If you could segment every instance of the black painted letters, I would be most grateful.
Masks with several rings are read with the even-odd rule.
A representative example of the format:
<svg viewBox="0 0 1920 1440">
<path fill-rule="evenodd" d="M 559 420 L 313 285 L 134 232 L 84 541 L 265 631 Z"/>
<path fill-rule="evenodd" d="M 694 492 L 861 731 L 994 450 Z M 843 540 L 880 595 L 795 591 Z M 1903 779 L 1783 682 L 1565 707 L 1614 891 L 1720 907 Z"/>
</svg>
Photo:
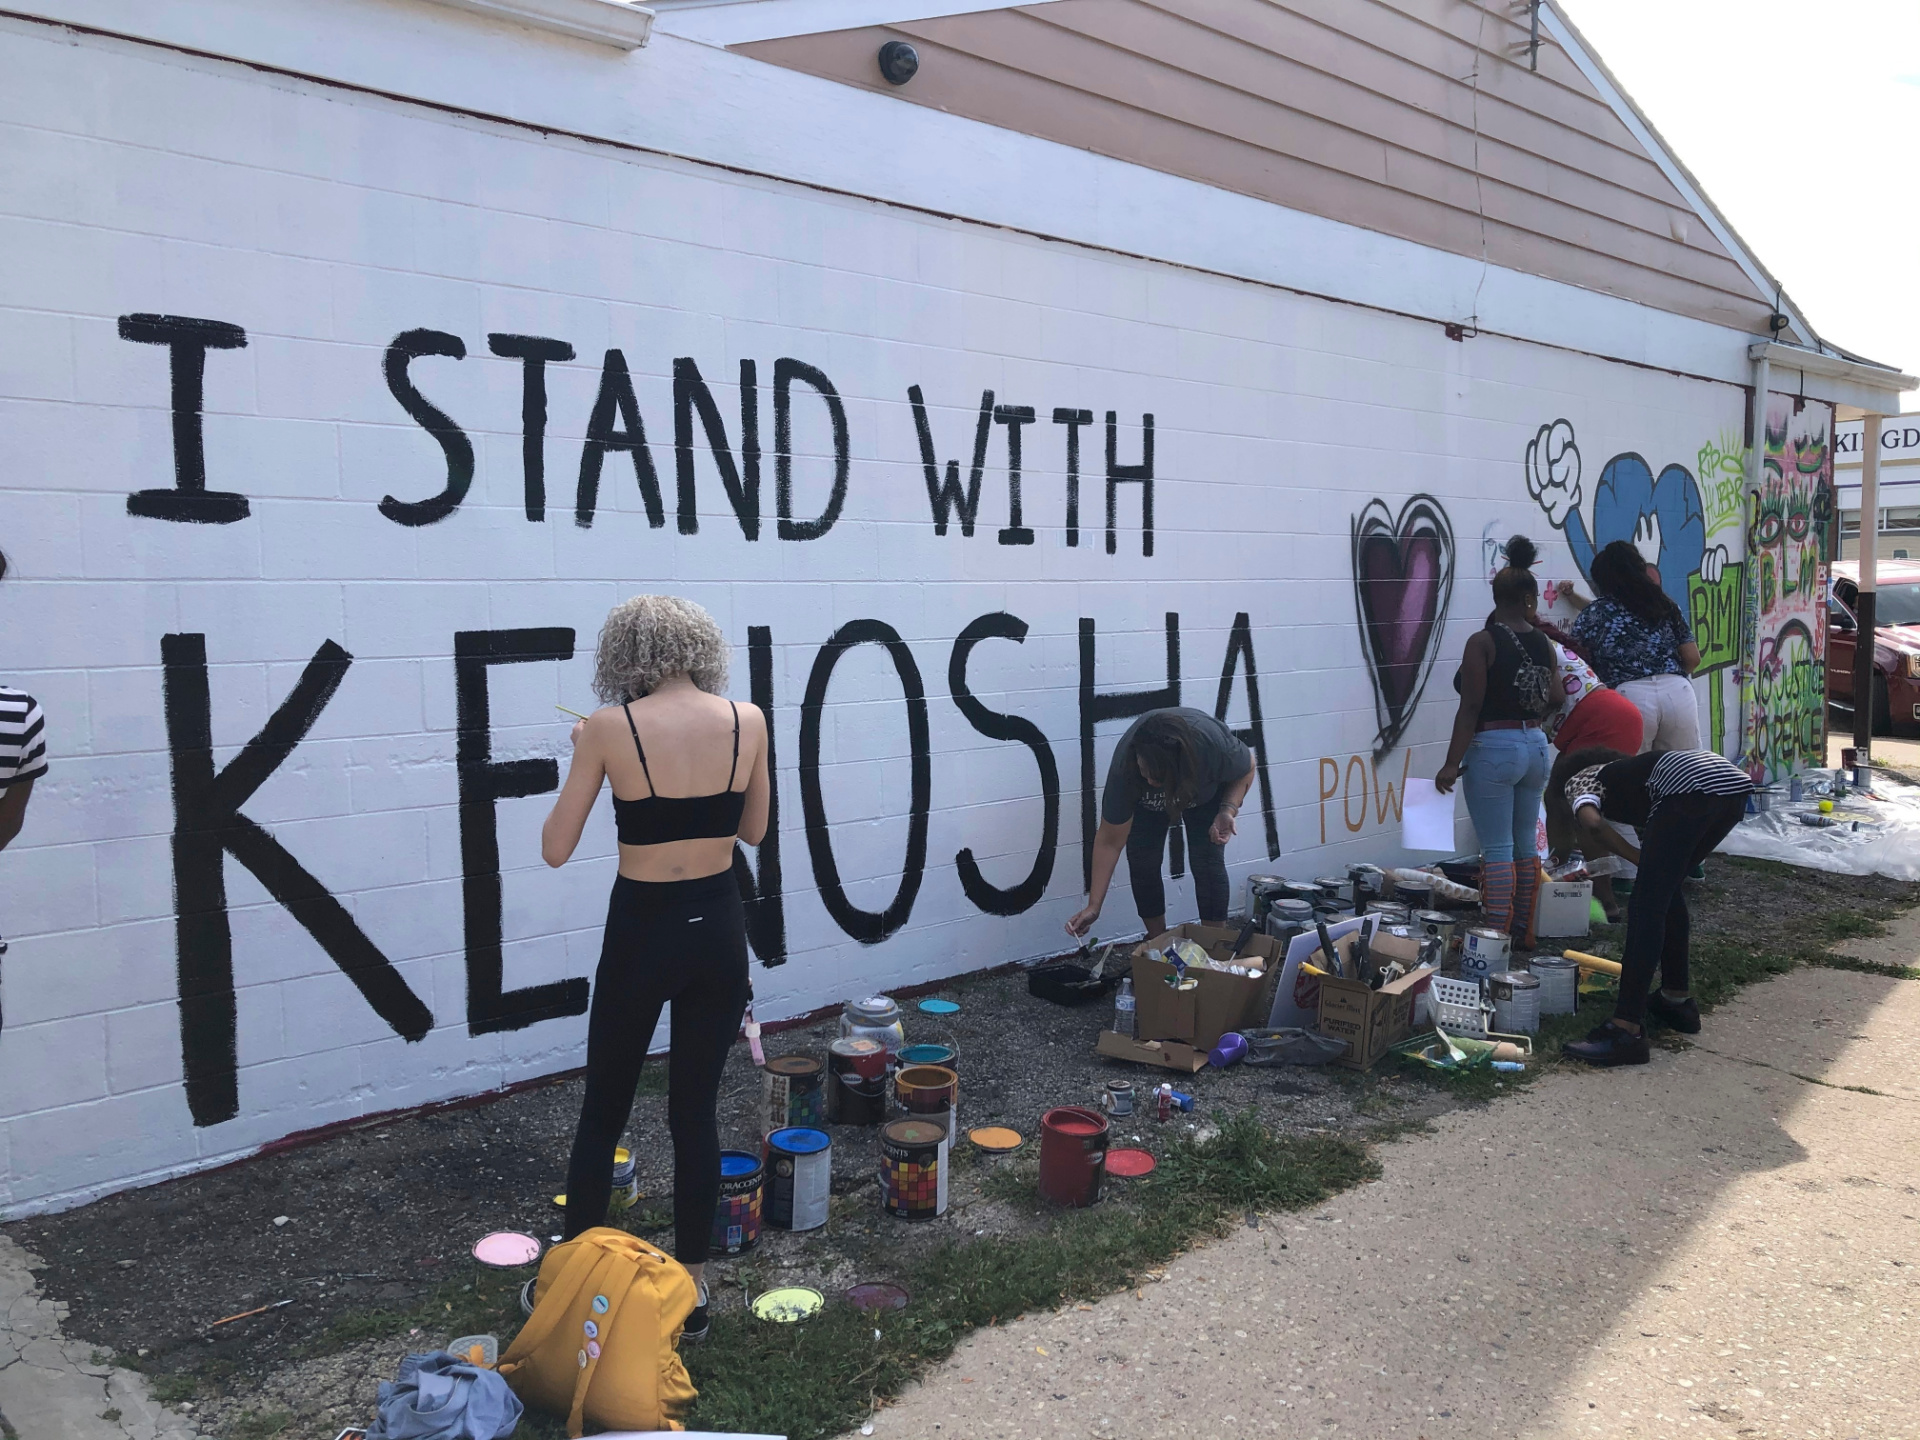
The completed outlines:
<svg viewBox="0 0 1920 1440">
<path fill-rule="evenodd" d="M 1123 483 L 1139 483 L 1142 488 L 1142 555 L 1150 558 L 1154 552 L 1154 417 L 1150 412 L 1143 415 L 1142 461 L 1137 465 L 1120 465 L 1117 461 L 1117 413 L 1109 410 L 1106 414 L 1106 553 L 1115 554 L 1117 546 L 1117 487 Z"/>
<path fill-rule="evenodd" d="M 1041 837 L 1035 861 L 1027 877 L 1011 889 L 998 888 L 985 880 L 969 848 L 959 850 L 955 863 L 967 898 L 985 913 L 1006 916 L 1022 913 L 1039 901 L 1051 876 L 1056 854 L 1060 803 L 1059 773 L 1051 746 L 1041 729 L 1027 718 L 991 711 L 973 695 L 966 680 L 967 663 L 974 646 L 985 638 L 1006 638 L 1022 644 L 1028 631 L 1027 623 L 1003 611 L 977 617 L 962 630 L 952 649 L 949 668 L 949 689 L 956 705 L 975 729 L 993 739 L 1018 741 L 1032 750 L 1039 772 L 1043 807 Z"/>
<path fill-rule="evenodd" d="M 1099 796 L 1094 757 L 1095 726 L 1102 721 L 1136 717 L 1152 710 L 1180 705 L 1181 696 L 1179 622 L 1178 612 L 1164 613 L 1167 685 L 1161 689 L 1103 694 L 1096 692 L 1096 643 L 1094 619 L 1083 616 L 1079 621 L 1079 691 L 1083 885 L 1090 886 L 1093 842 Z M 1168 825 L 1169 837 L 1178 857 L 1182 826 Z"/>
<path fill-rule="evenodd" d="M 875 619 L 852 620 L 834 632 L 814 660 L 802 705 L 800 740 L 800 776 L 804 823 L 815 876 L 825 908 L 845 933 L 863 944 L 878 944 L 906 924 L 924 875 L 931 799 L 930 729 L 924 683 L 909 648 L 893 628 Z M 911 765 L 908 839 L 900 884 L 886 911 L 877 913 L 856 908 L 848 899 L 835 862 L 819 774 L 822 716 L 831 675 L 841 656 L 858 643 L 884 644 L 901 680 L 907 708 Z"/>
<path fill-rule="evenodd" d="M 994 395 L 992 390 L 983 390 L 977 422 L 968 485 L 963 493 L 959 483 L 959 461 L 948 460 L 943 485 L 929 419 L 920 386 L 909 386 L 909 399 L 913 411 L 929 501 L 933 517 L 936 535 L 946 535 L 953 510 L 959 511 L 962 535 L 970 538 L 974 532 L 988 441 L 993 421 Z"/>
<path fill-rule="evenodd" d="M 593 524 L 604 457 L 609 452 L 630 452 L 650 528 L 664 527 L 664 512 L 656 473 L 626 361 L 620 349 L 609 349 L 605 354 L 599 389 L 589 420 L 581 459 L 576 497 L 575 524 L 584 529 Z"/>
<path fill-rule="evenodd" d="M 497 800 L 548 793 L 559 786 L 558 765 L 549 757 L 500 762 L 492 761 L 488 669 L 492 665 L 571 659 L 576 632 L 560 627 L 457 632 L 454 639 L 458 739 L 456 749 L 468 990 L 468 1028 L 471 1036 L 520 1029 L 542 1020 L 586 1013 L 589 1000 L 589 980 L 579 977 L 503 992 L 502 886 L 496 812 Z"/>
<path fill-rule="evenodd" d="M 576 356 L 572 345 L 557 339 L 494 332 L 488 335 L 490 351 L 497 356 L 523 360 L 522 420 L 525 515 L 530 522 L 543 522 L 545 517 L 544 440 L 547 418 L 545 363 L 571 361 Z"/>
<path fill-rule="evenodd" d="M 243 328 L 222 321 L 136 312 L 118 318 L 119 337 L 132 342 L 168 346 L 169 358 L 175 488 L 143 489 L 128 495 L 129 515 L 188 523 L 231 523 L 248 517 L 251 503 L 244 494 L 206 490 L 203 423 L 204 375 L 207 350 L 244 348 L 248 342 Z"/>
<path fill-rule="evenodd" d="M 814 540 L 825 535 L 838 519 L 846 498 L 850 459 L 850 436 L 845 408 L 834 386 L 823 372 L 796 359 L 780 358 L 775 361 L 774 380 L 775 470 L 779 538 L 783 540 Z M 793 520 L 792 474 L 791 387 L 796 380 L 815 388 L 827 406 L 833 437 L 834 477 L 826 506 L 817 519 L 802 521 Z"/>
<path fill-rule="evenodd" d="M 192 633 L 162 636 L 164 706 L 171 762 L 175 823 L 173 838 L 177 957 L 183 1065 L 189 1110 L 196 1126 L 212 1126 L 238 1115 L 238 1068 L 232 940 L 224 880 L 224 854 L 237 858 L 315 939 L 383 1020 L 408 1041 L 420 1041 L 433 1027 L 433 1015 L 345 909 L 271 834 L 239 810 L 288 757 L 317 720 L 351 666 L 352 656 L 330 640 L 321 646 L 286 699 L 233 760 L 215 772 L 205 635 Z"/>
<path fill-rule="evenodd" d="M 673 362 L 677 496 L 677 526 L 680 534 L 695 534 L 698 529 L 697 501 L 693 457 L 692 419 L 697 409 L 705 437 L 730 502 L 748 541 L 758 540 L 760 520 L 760 456 L 756 368 L 753 360 L 740 361 L 741 455 L 738 466 L 728 444 L 724 421 L 709 389 L 692 357 L 679 357 Z"/>
<path fill-rule="evenodd" d="M 388 388 L 409 415 L 435 438 L 446 456 L 447 484 L 440 494 L 419 502 L 402 502 L 387 494 L 379 504 L 380 513 L 399 525 L 420 526 L 436 523 L 451 514 L 465 498 L 474 476 L 475 458 L 471 443 L 458 425 L 419 393 L 408 374 L 411 360 L 425 356 L 444 356 L 459 360 L 465 358 L 466 348 L 460 337 L 444 332 L 416 328 L 397 335 L 385 352 L 384 370 Z"/>
</svg>

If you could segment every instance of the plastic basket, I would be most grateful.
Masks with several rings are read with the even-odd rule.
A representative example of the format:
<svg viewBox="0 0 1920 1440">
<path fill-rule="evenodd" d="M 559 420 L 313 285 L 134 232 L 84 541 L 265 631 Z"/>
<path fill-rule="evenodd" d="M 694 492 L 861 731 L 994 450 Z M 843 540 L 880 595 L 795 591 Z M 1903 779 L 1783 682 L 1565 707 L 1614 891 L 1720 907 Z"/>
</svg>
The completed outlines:
<svg viewBox="0 0 1920 1440">
<path fill-rule="evenodd" d="M 1483 1036 L 1491 1029 L 1492 1006 L 1486 1004 L 1479 982 L 1435 975 L 1432 980 L 1430 990 L 1431 1024 L 1450 1033 Z"/>
</svg>

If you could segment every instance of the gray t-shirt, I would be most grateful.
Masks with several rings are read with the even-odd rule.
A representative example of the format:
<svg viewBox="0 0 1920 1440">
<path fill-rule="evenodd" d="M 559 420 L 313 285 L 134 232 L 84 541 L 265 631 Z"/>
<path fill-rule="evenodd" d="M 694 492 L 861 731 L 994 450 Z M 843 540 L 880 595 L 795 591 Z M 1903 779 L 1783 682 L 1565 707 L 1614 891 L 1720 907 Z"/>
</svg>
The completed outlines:
<svg viewBox="0 0 1920 1440">
<path fill-rule="evenodd" d="M 1164 809 L 1164 793 L 1149 786 L 1139 770 L 1135 753 L 1135 740 L 1140 727 L 1150 715 L 1172 713 L 1185 719 L 1192 731 L 1199 772 L 1195 789 L 1197 803 L 1208 800 L 1220 787 L 1245 775 L 1252 761 L 1251 750 L 1210 714 L 1190 707 L 1171 707 L 1141 716 L 1123 734 L 1113 754 L 1103 794 L 1101 815 L 1106 824 L 1127 824 L 1133 819 L 1136 806 L 1144 801 L 1149 809 Z"/>
</svg>

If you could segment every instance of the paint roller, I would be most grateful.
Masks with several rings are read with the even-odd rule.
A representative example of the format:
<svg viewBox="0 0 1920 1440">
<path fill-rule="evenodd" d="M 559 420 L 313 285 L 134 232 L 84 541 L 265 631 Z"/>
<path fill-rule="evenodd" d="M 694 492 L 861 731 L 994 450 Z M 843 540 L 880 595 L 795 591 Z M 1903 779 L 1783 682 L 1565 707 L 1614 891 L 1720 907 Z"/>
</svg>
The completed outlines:
<svg viewBox="0 0 1920 1440">
<path fill-rule="evenodd" d="M 1623 973 L 1623 966 L 1618 962 L 1584 952 L 1569 949 L 1561 952 L 1562 958 L 1573 962 L 1581 969 L 1618 977 Z"/>
</svg>

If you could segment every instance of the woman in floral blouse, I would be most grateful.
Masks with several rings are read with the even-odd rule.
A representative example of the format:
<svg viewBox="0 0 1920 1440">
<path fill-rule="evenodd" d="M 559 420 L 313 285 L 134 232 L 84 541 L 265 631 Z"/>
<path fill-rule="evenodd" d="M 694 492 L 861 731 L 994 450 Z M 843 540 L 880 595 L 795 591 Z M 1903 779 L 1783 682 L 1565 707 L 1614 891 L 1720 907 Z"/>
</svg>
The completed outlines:
<svg viewBox="0 0 1920 1440">
<path fill-rule="evenodd" d="M 1685 617 L 1648 573 L 1646 562 L 1631 542 L 1623 540 L 1610 543 L 1595 556 L 1590 575 L 1597 597 L 1575 620 L 1572 634 L 1588 654 L 1601 680 L 1633 702 L 1644 720 L 1639 750 L 1694 750 L 1700 747 L 1698 700 L 1689 676 L 1699 663 L 1699 651 Z"/>
</svg>

